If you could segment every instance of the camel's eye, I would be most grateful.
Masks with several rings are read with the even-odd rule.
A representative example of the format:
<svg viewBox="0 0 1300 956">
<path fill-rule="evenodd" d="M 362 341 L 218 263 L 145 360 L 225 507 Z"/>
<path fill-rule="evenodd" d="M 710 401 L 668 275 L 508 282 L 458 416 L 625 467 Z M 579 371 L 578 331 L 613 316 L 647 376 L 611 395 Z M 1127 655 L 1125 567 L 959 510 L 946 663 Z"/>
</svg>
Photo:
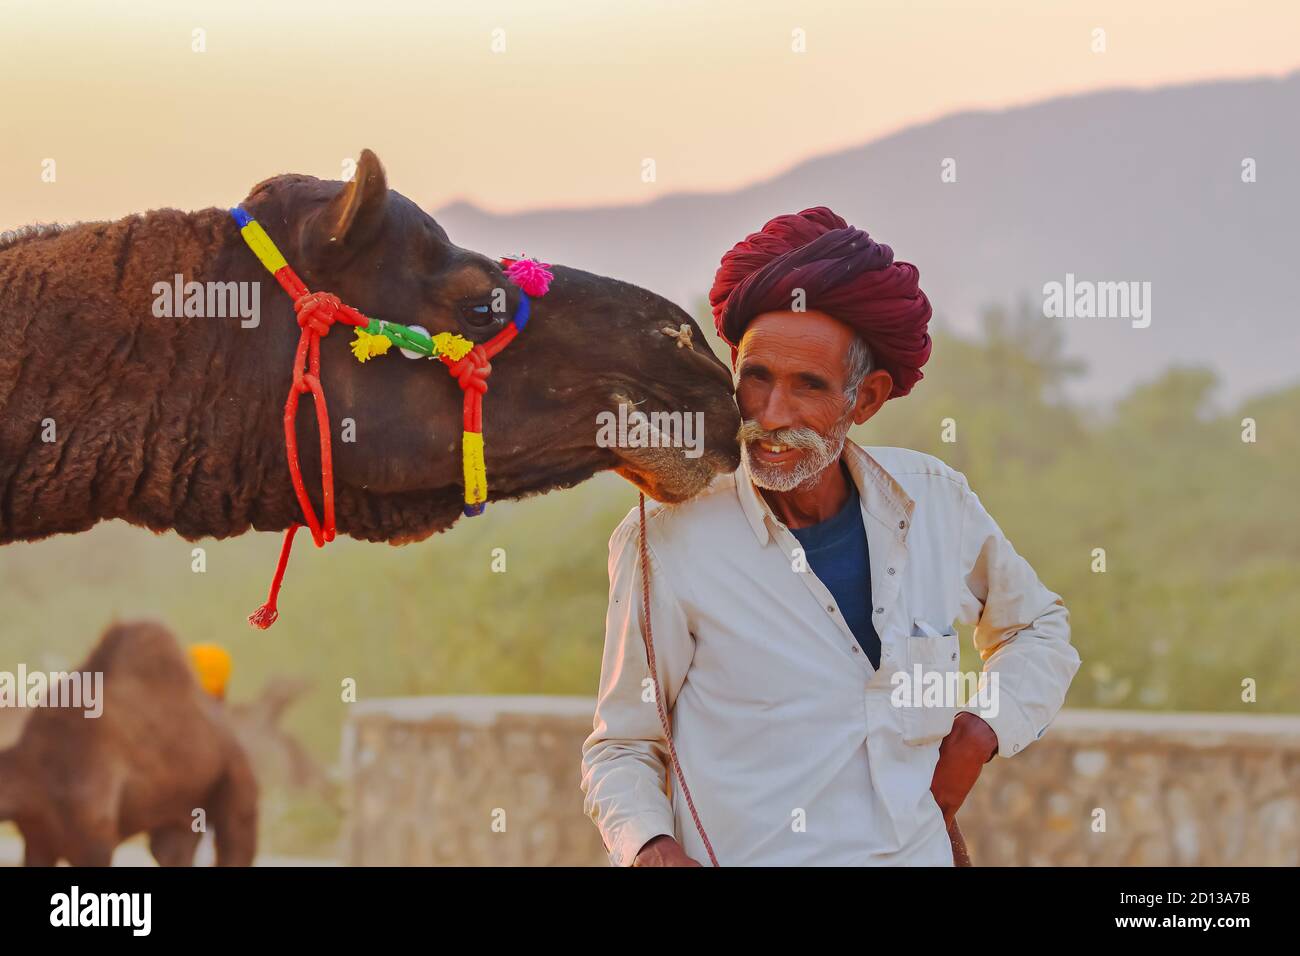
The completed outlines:
<svg viewBox="0 0 1300 956">
<path fill-rule="evenodd" d="M 460 319 L 463 325 L 472 330 L 485 330 L 500 325 L 503 317 L 493 311 L 490 300 L 484 299 L 467 301 L 460 307 Z"/>
</svg>

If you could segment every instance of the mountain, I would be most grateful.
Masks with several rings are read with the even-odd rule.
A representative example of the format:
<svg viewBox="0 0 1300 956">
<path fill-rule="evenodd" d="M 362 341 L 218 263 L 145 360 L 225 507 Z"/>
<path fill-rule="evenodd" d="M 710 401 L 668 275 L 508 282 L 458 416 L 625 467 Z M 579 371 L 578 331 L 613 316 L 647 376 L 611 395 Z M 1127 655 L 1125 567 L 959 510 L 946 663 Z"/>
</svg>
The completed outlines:
<svg viewBox="0 0 1300 956">
<path fill-rule="evenodd" d="M 1283 78 L 1207 82 L 1147 90 L 1121 89 L 1060 98 L 1006 110 L 961 112 L 860 146 L 804 162 L 777 177 L 728 193 L 672 194 L 646 204 L 495 215 L 460 202 L 434 214 L 458 244 L 490 253 L 523 253 L 627 279 L 694 309 L 707 290 L 722 252 L 773 216 L 824 203 L 895 250 L 896 258 L 916 263 L 939 320 L 958 330 L 972 328 L 981 307 L 1025 297 L 1039 305 L 1048 282 L 1150 282 L 1150 326 L 1137 329 L 1129 318 L 1044 318 L 1063 323 L 1068 353 L 1085 361 L 1089 371 L 1072 389 L 1079 398 L 1107 400 L 1171 364 L 1202 364 L 1218 372 L 1228 400 L 1295 380 L 1300 341 L 1296 299 L 1300 187 L 1300 71 Z M 956 160 L 956 182 L 941 182 L 941 163 Z M 1245 159 L 1254 159 L 1257 182 L 1242 182 Z M 701 149 L 741 148 L 732 144 L 701 143 Z"/>
</svg>

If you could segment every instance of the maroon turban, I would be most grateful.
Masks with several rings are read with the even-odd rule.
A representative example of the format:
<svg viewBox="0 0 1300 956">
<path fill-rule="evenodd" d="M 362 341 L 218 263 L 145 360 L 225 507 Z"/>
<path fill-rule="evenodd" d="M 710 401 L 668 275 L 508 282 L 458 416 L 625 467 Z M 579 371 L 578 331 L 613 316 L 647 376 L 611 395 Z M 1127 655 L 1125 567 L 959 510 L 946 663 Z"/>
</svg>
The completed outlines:
<svg viewBox="0 0 1300 956">
<path fill-rule="evenodd" d="M 926 329 L 933 310 L 919 285 L 919 272 L 913 264 L 895 261 L 891 247 L 873 241 L 866 232 L 852 227 L 827 207 L 815 207 L 793 215 L 778 216 L 724 254 L 709 295 L 718 334 L 731 346 L 733 367 L 738 344 L 748 323 L 760 313 L 791 310 L 796 289 L 804 290 L 806 309 L 821 311 L 854 328 L 868 344 L 876 366 L 890 372 L 894 383 L 890 398 L 905 396 L 922 376 L 921 368 L 930 356 L 932 344 Z"/>
</svg>

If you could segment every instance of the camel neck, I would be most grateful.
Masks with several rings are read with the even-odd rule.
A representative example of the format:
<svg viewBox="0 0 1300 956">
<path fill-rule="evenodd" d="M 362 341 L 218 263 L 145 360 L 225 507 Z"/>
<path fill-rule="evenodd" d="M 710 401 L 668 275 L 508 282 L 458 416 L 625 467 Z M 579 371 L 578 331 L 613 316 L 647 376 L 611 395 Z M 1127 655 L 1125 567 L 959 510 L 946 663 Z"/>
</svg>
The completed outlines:
<svg viewBox="0 0 1300 956">
<path fill-rule="evenodd" d="M 225 211 L 213 208 L 191 213 L 161 210 L 108 223 L 86 223 L 0 248 L 0 543 L 88 529 L 102 519 L 120 518 L 158 530 L 173 528 L 186 537 L 233 535 L 256 523 L 284 527 L 292 518 L 292 500 L 265 493 L 283 454 L 279 429 L 280 383 L 266 370 L 288 366 L 296 327 L 282 316 L 292 305 L 252 283 L 261 280 Z"/>
</svg>

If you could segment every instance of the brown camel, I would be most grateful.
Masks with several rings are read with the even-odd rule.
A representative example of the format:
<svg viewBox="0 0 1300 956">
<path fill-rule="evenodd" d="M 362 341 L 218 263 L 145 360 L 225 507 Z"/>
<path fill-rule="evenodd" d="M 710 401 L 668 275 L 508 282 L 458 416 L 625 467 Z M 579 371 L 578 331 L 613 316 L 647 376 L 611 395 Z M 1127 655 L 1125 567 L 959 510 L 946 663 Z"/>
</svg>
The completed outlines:
<svg viewBox="0 0 1300 956">
<path fill-rule="evenodd" d="M 249 701 L 224 705 L 233 731 L 248 756 L 257 779 L 265 787 L 278 784 L 284 788 L 311 792 L 329 804 L 337 806 L 339 798 L 338 787 L 331 778 L 329 769 L 321 765 L 296 736 L 281 725 L 285 712 L 311 688 L 311 683 L 304 679 L 280 675 L 269 678 L 258 695 Z M 0 707 L 0 751 L 16 743 L 20 737 L 27 719 L 34 711 L 26 708 Z"/>
<path fill-rule="evenodd" d="M 186 656 L 168 630 L 153 622 L 111 625 L 78 671 L 103 674 L 102 715 L 89 719 L 81 708 L 53 707 L 33 710 L 16 745 L 0 752 L 0 821 L 14 820 L 24 839 L 26 866 L 51 866 L 64 859 L 74 865 L 109 866 L 115 846 L 139 832 L 149 833 L 151 851 L 161 866 L 190 865 L 202 833 L 195 831 L 196 810 L 202 810 L 206 828 L 214 831 L 218 865 L 251 866 L 256 850 L 257 786 L 251 767 L 220 704 L 199 687 Z"/>
<path fill-rule="evenodd" d="M 111 222 L 29 228 L 0 240 L 0 544 L 82 531 L 111 517 L 192 539 L 285 529 L 301 517 L 286 469 L 282 417 L 299 330 L 290 300 L 249 251 L 225 208 L 187 212 L 160 210 Z M 528 328 L 496 360 L 483 410 L 490 499 L 515 498 L 572 485 L 612 468 L 660 500 L 681 500 L 739 462 L 730 372 L 709 350 L 689 316 L 665 299 L 620 281 L 557 265 L 549 293 L 536 299 Z M 344 184 L 285 174 L 256 185 L 242 205 L 260 222 L 310 289 L 334 293 L 366 315 L 485 341 L 509 320 L 520 296 L 495 260 L 453 245 L 442 228 L 413 202 L 389 188 L 375 154 L 363 150 L 354 179 Z M 349 352 L 350 329 L 337 328 L 322 341 L 322 371 L 332 427 L 338 531 L 356 538 L 397 543 L 420 540 L 455 523 L 462 508 L 461 391 L 441 365 L 390 353 L 360 365 Z M 610 448 L 598 439 L 597 415 L 632 402 L 642 411 L 699 412 L 704 416 L 704 453 L 696 458 L 681 448 Z M 197 283 L 259 283 L 259 319 L 154 316 L 160 288 L 178 276 Z M 318 439 L 309 397 L 296 422 L 304 475 L 317 513 L 321 510 Z M 506 290 L 507 308 L 493 312 L 494 290 Z"/>
</svg>

